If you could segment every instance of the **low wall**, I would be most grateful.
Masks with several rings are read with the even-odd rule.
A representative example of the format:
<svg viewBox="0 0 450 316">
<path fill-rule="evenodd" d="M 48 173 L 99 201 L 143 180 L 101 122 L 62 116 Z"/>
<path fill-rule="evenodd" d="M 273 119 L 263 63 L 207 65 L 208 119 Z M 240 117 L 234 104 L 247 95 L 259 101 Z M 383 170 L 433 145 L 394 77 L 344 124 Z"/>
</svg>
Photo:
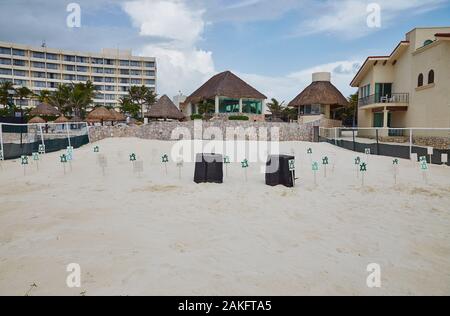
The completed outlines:
<svg viewBox="0 0 450 316">
<path fill-rule="evenodd" d="M 235 136 L 234 132 L 238 132 L 239 136 L 241 132 L 246 132 L 245 139 L 259 140 L 300 141 L 313 141 L 314 131 L 314 126 L 321 126 L 321 121 L 314 122 L 302 125 L 295 123 L 257 122 L 227 121 L 210 121 L 206 122 L 198 121 L 191 121 L 187 122 L 150 122 L 149 124 L 141 126 L 119 126 L 115 127 L 109 126 L 98 126 L 89 128 L 89 134 L 91 142 L 95 142 L 110 137 L 135 137 L 145 139 L 168 141 L 175 140 L 172 136 L 174 131 L 183 132 L 184 136 L 183 139 L 209 139 L 214 138 L 209 134 L 221 135 L 216 137 L 224 140 L 241 139 Z M 279 140 L 270 133 L 276 131 L 271 128 L 278 128 L 279 132 Z M 267 133 L 263 132 L 267 129 Z M 176 140 L 181 138 L 175 138 Z"/>
</svg>

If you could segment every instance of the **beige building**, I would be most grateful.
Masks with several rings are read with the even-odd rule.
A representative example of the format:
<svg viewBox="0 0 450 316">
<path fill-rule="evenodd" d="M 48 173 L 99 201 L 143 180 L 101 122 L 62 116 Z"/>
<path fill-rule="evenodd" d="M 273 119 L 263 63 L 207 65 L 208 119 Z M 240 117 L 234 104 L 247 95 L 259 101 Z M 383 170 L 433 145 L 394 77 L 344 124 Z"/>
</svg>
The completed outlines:
<svg viewBox="0 0 450 316">
<path fill-rule="evenodd" d="M 442 28 L 417 28 L 406 34 L 406 40 L 399 43 L 392 53 L 388 56 L 372 56 L 367 59 L 351 83 L 351 86 L 359 88 L 359 100 L 358 123 L 359 127 L 424 128 L 450 128 L 450 26 Z M 401 133 L 401 131 L 391 131 L 391 133 Z"/>
<path fill-rule="evenodd" d="M 16 44 L 0 42 L 0 82 L 10 81 L 17 86 L 25 86 L 37 94 L 44 90 L 54 91 L 59 84 L 69 84 L 73 82 L 85 82 L 89 80 L 93 82 L 97 89 L 97 94 L 94 101 L 95 105 L 117 106 L 119 98 L 127 94 L 128 89 L 132 86 L 139 86 L 144 85 L 156 91 L 156 80 L 157 70 L 155 58 L 132 56 L 132 50 L 103 49 L 101 53 L 89 53 L 52 49 L 45 47 L 32 47 Z M 37 101 L 24 100 L 22 106 L 33 106 Z"/>
</svg>

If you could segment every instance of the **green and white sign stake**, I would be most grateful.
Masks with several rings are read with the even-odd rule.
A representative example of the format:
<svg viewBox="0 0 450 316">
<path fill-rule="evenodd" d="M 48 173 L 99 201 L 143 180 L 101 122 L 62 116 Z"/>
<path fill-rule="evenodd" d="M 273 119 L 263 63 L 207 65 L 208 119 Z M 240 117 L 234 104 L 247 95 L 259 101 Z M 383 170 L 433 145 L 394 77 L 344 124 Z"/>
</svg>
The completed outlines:
<svg viewBox="0 0 450 316">
<path fill-rule="evenodd" d="M 73 146 L 68 146 L 66 149 L 66 153 L 69 154 L 73 155 L 74 151 L 74 150 Z"/>
<path fill-rule="evenodd" d="M 39 171 L 39 159 L 40 161 L 39 153 L 37 152 L 33 152 L 32 155 L 33 162 L 35 163 L 37 171 Z"/>
<path fill-rule="evenodd" d="M 247 170 L 249 167 L 249 163 L 247 159 L 245 159 L 241 162 L 241 166 L 244 170 L 245 176 L 245 180 L 247 183 L 248 179 L 248 174 Z"/>
<path fill-rule="evenodd" d="M 169 162 L 169 158 L 167 154 L 164 154 L 161 159 L 162 159 L 162 163 L 163 163 L 165 167 L 165 171 L 166 175 L 168 174 L 167 163 Z"/>
<path fill-rule="evenodd" d="M 429 168 L 428 164 L 426 160 L 421 160 L 420 164 L 420 168 L 422 172 L 424 181 L 426 184 L 428 183 L 427 174 L 429 170 Z"/>
<path fill-rule="evenodd" d="M 359 179 L 360 167 L 361 162 L 361 158 L 360 157 L 356 157 L 355 160 L 356 161 L 354 163 L 356 167 L 357 179 Z"/>
<path fill-rule="evenodd" d="M 319 170 L 319 163 L 317 162 L 313 162 L 312 165 L 312 169 L 314 176 L 314 185 L 317 186 L 317 173 Z"/>
<path fill-rule="evenodd" d="M 100 151 L 100 150 L 99 146 L 95 146 L 93 149 L 94 153 L 99 153 Z"/>
<path fill-rule="evenodd" d="M 22 155 L 21 158 L 21 164 L 23 167 L 24 173 L 24 177 L 26 174 L 26 166 L 29 164 L 28 157 L 24 155 Z"/>
<path fill-rule="evenodd" d="M 394 180 L 394 184 L 397 185 L 397 179 L 399 172 L 399 159 L 394 159 L 393 162 L 393 172 Z"/>
<path fill-rule="evenodd" d="M 308 148 L 307 151 L 307 153 L 310 159 L 311 164 L 312 162 L 312 156 L 313 152 L 312 148 Z"/>
<path fill-rule="evenodd" d="M 40 155 L 44 155 L 46 153 L 46 149 L 44 144 L 40 144 L 38 147 L 38 151 Z"/>
<path fill-rule="evenodd" d="M 295 176 L 295 172 L 296 166 L 295 159 L 291 159 L 291 161 L 290 159 L 288 163 L 289 165 L 289 170 L 291 173 L 292 178 L 293 180 L 293 184 L 295 188 L 295 183 L 296 181 Z"/>
<path fill-rule="evenodd" d="M 367 163 L 364 162 L 360 164 L 360 171 L 362 175 L 362 186 L 366 185 L 365 184 L 365 174 L 367 171 Z"/>
<path fill-rule="evenodd" d="M 322 163 L 324 167 L 324 177 L 327 178 L 327 167 L 329 164 L 329 159 L 326 155 L 322 160 Z"/>
<path fill-rule="evenodd" d="M 176 164 L 177 168 L 178 168 L 179 180 L 181 180 L 182 174 L 182 169 L 184 165 L 184 161 L 181 159 L 179 159 Z"/>
<path fill-rule="evenodd" d="M 228 177 L 228 166 L 231 162 L 231 161 L 229 156 L 224 156 L 224 162 L 226 174 L 226 177 Z"/>
<path fill-rule="evenodd" d="M 65 166 L 68 161 L 67 158 L 68 157 L 64 154 L 60 156 L 60 162 L 63 166 L 64 175 L 65 173 L 66 175 L 66 168 Z"/>
</svg>

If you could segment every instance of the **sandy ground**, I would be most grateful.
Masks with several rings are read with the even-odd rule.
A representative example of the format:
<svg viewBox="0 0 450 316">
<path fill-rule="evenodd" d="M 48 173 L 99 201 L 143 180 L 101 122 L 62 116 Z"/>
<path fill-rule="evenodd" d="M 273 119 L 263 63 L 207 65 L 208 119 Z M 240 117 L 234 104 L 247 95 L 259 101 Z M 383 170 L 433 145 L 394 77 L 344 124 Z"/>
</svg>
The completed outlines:
<svg viewBox="0 0 450 316">
<path fill-rule="evenodd" d="M 103 176 L 92 144 L 76 150 L 72 170 L 67 166 L 65 175 L 58 158 L 61 153 L 46 154 L 37 171 L 36 165 L 28 165 L 25 177 L 19 161 L 2 161 L 0 172 L 0 295 L 170 295 L 391 295 L 450 294 L 450 167 L 432 166 L 426 184 L 419 169 L 406 160 L 400 160 L 399 184 L 395 187 L 392 173 L 392 157 L 368 157 L 368 170 L 363 188 L 352 163 L 357 154 L 326 144 L 282 143 L 284 153 L 296 152 L 298 184 L 294 189 L 265 186 L 259 165 L 250 164 L 247 183 L 239 163 L 230 165 L 229 174 L 222 185 L 193 183 L 193 164 L 184 164 L 180 181 L 175 163 L 169 163 L 167 177 L 159 157 L 170 152 L 171 143 L 132 139 L 108 139 L 98 143 L 103 154 L 107 154 L 108 165 Z M 318 172 L 316 188 L 306 149 L 311 146 L 314 150 L 314 160 L 328 154 L 331 160 L 326 180 L 322 170 Z M 370 289 L 366 286 L 367 266 L 370 262 L 380 264 L 382 271 L 382 288 Z M 78 263 L 82 270 L 82 287 L 71 289 L 66 286 L 66 266 L 71 263 Z M 144 172 L 141 176 L 134 174 L 127 155 L 134 151 L 144 162 Z"/>
</svg>

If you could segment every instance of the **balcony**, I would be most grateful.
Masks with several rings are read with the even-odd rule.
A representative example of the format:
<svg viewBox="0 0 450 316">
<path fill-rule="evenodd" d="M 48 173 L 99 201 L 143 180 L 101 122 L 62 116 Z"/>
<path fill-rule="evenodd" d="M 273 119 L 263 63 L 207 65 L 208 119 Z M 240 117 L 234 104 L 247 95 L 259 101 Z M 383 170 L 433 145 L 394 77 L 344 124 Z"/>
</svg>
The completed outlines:
<svg viewBox="0 0 450 316">
<path fill-rule="evenodd" d="M 409 93 L 394 93 L 383 96 L 377 94 L 371 95 L 367 97 L 361 98 L 358 101 L 358 106 L 365 109 L 369 108 L 386 107 L 407 107 L 409 104 Z"/>
</svg>

